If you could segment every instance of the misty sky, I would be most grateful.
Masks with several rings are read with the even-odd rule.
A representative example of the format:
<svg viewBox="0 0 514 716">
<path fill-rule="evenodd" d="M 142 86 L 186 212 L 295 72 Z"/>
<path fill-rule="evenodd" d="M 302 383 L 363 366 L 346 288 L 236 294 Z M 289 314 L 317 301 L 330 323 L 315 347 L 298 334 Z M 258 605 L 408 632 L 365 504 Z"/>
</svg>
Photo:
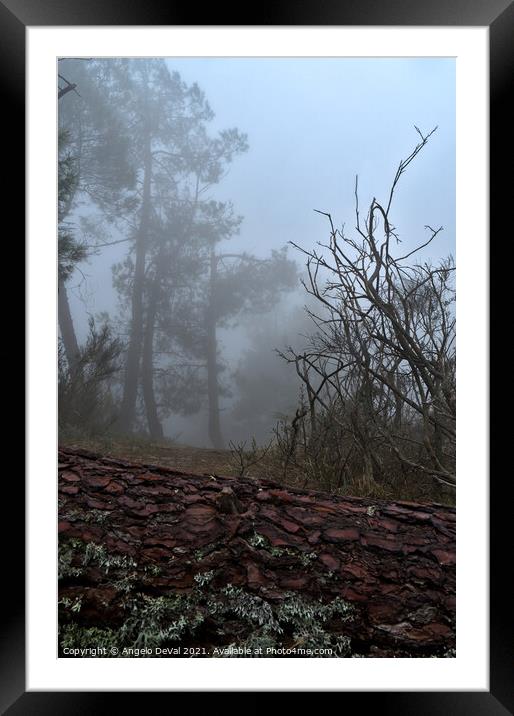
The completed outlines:
<svg viewBox="0 0 514 716">
<path fill-rule="evenodd" d="M 213 197 L 233 200 L 236 212 L 244 217 L 240 236 L 231 239 L 230 245 L 263 255 L 291 241 L 307 246 L 326 239 L 326 220 L 313 209 L 331 212 L 337 224 L 345 223 L 348 233 L 354 226 L 354 175 L 359 174 L 361 212 L 373 197 L 384 202 L 399 160 L 407 155 L 417 142 L 416 125 L 425 133 L 438 124 L 438 131 L 403 178 L 391 216 L 406 246 L 412 246 L 425 236 L 424 225 L 445 227 L 428 253 L 436 258 L 455 252 L 455 60 L 427 58 L 400 59 L 382 58 L 353 59 L 299 58 L 169 58 L 170 69 L 177 70 L 187 83 L 197 82 L 204 91 L 216 115 L 211 125 L 213 131 L 234 126 L 247 133 L 251 150 L 235 160 L 223 182 L 213 190 Z M 127 249 L 123 246 L 104 251 L 84 269 L 86 280 L 77 275 L 74 297 L 86 302 L 89 313 L 113 309 L 114 292 L 111 285 L 111 266 Z M 77 314 L 84 313 L 83 303 Z"/>
<path fill-rule="evenodd" d="M 200 58 L 169 60 L 170 68 L 177 69 L 187 82 L 198 81 L 215 111 L 217 127 L 235 126 L 248 133 L 250 152 L 237 160 L 220 188 L 220 195 L 233 200 L 238 211 L 245 217 L 241 240 L 251 250 L 265 250 L 292 239 L 301 243 L 322 239 L 325 226 L 321 217 L 311 210 L 318 209 L 331 212 L 338 221 L 353 227 L 354 215 L 353 198 L 355 175 L 359 175 L 362 207 L 374 196 L 383 201 L 400 159 L 406 156 L 417 141 L 414 124 L 425 133 L 438 124 L 439 129 L 424 153 L 410 169 L 399 192 L 395 215 L 396 224 L 406 241 L 421 237 L 425 224 L 445 226 L 445 236 L 434 253 L 453 251 L 454 242 L 455 172 L 455 64 L 453 59 L 334 59 Z"/>
</svg>

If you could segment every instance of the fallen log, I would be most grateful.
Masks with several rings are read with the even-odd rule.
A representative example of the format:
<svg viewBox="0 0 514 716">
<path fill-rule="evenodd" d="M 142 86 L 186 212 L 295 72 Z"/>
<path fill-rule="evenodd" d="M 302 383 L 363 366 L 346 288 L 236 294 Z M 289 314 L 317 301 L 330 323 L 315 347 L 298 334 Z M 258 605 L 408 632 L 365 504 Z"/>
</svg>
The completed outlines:
<svg viewBox="0 0 514 716">
<path fill-rule="evenodd" d="M 319 492 L 287 488 L 272 481 L 188 474 L 159 466 L 136 464 L 71 449 L 59 449 L 59 645 L 61 655 L 81 655 L 80 649 L 99 645 L 106 650 L 113 645 L 119 655 L 214 656 L 328 656 L 393 657 L 454 656 L 455 639 L 455 509 L 441 505 L 337 496 Z"/>
</svg>

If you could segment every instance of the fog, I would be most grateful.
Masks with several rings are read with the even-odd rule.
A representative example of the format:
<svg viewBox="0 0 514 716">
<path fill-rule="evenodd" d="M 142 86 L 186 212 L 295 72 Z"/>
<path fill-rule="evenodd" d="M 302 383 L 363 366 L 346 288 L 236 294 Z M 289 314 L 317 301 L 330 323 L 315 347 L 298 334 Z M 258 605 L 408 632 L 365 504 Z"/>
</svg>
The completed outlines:
<svg viewBox="0 0 514 716">
<path fill-rule="evenodd" d="M 108 387 L 100 411 L 106 419 L 105 428 L 167 437 L 189 445 L 227 447 L 230 442 L 269 440 L 278 419 L 295 414 L 301 389 L 294 367 L 277 353 L 292 345 L 301 350 L 315 329 L 303 306 L 313 305 L 300 280 L 305 277 L 305 257 L 291 242 L 310 251 L 329 240 L 330 226 L 324 211 L 349 235 L 355 235 L 355 176 L 362 218 L 374 197 L 385 206 L 399 162 L 409 156 L 421 137 L 438 128 L 399 180 L 390 214 L 404 255 L 428 238 L 426 226 L 444 228 L 416 259 L 435 263 L 455 253 L 455 61 L 451 59 L 170 58 L 163 61 L 60 60 L 60 91 L 77 84 L 59 98 L 60 140 L 60 247 L 67 266 L 60 279 L 59 314 L 63 353 L 71 366 L 74 351 L 101 345 L 100 327 L 108 326 L 104 339 L 118 342 L 103 360 L 114 359 L 102 378 Z M 96 342 L 91 341 L 91 318 L 95 320 Z"/>
</svg>

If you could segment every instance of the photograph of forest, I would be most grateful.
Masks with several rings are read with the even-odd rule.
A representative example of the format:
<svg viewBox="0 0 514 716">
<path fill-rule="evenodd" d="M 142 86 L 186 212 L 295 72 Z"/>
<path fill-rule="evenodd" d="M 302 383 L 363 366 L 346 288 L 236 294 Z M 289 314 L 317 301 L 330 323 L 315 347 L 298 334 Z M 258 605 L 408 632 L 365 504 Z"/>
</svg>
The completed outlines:
<svg viewBox="0 0 514 716">
<path fill-rule="evenodd" d="M 285 658 L 455 657 L 456 331 L 455 308 L 455 60 L 442 58 L 273 58 L 215 57 L 97 58 L 60 58 L 57 68 L 58 143 L 58 344 L 58 653 L 60 657 Z"/>
</svg>

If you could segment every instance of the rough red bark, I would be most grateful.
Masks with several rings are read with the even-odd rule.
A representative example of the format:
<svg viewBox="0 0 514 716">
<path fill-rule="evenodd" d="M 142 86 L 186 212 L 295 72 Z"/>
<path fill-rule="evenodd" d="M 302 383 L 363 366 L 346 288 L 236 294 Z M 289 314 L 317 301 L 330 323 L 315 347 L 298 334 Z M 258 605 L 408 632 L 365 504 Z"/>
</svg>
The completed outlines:
<svg viewBox="0 0 514 716">
<path fill-rule="evenodd" d="M 104 545 L 110 552 L 129 556 L 137 562 L 137 571 L 146 576 L 138 587 L 153 595 L 190 591 L 194 586 L 194 575 L 214 570 L 213 589 L 230 583 L 271 601 L 284 599 L 285 593 L 296 592 L 307 597 L 328 602 L 338 596 L 355 605 L 355 616 L 345 627 L 355 653 L 368 656 L 414 656 L 441 655 L 455 645 L 455 509 L 440 505 L 346 497 L 284 487 L 269 481 L 186 474 L 158 466 L 134 464 L 70 449 L 59 450 L 59 532 L 62 539 L 73 538 Z M 122 595 L 93 568 L 83 576 L 61 582 L 60 597 L 73 597 L 79 587 L 86 598 L 80 617 L 89 624 L 108 625 L 115 620 Z M 252 547 L 252 535 L 263 535 L 275 550 Z M 148 580 L 148 567 L 157 565 L 160 573 Z M 106 519 L 91 520 L 91 514 L 106 514 Z"/>
</svg>

